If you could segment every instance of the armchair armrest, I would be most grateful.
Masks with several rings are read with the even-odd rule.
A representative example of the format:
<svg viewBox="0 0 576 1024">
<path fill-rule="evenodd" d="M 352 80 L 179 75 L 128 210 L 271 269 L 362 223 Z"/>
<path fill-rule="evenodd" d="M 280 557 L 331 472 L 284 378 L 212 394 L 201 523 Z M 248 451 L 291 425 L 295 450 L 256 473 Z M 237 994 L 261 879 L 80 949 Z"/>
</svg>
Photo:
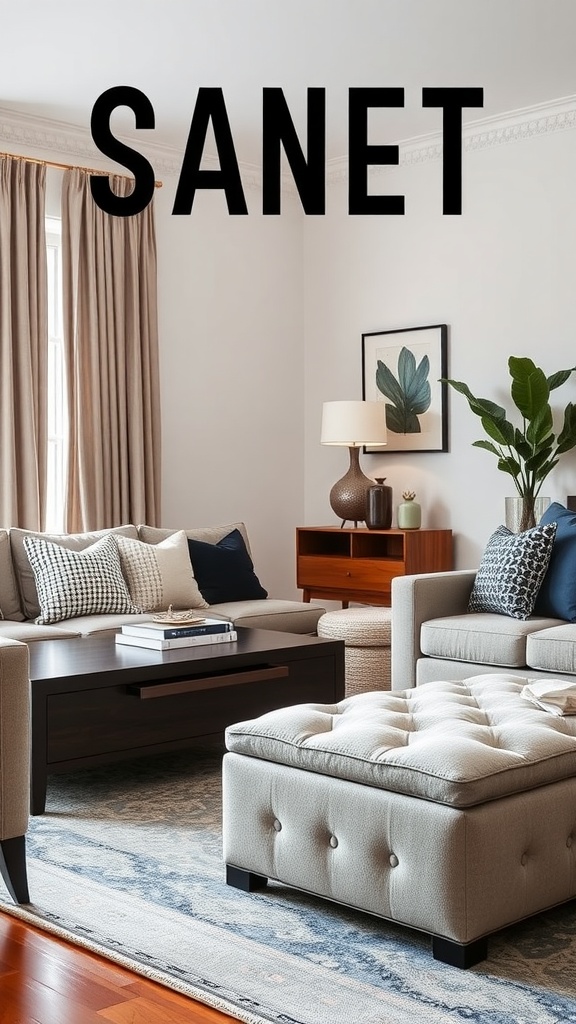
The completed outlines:
<svg viewBox="0 0 576 1024">
<path fill-rule="evenodd" d="M 420 647 L 420 630 L 422 623 L 429 619 L 466 613 L 469 598 L 477 570 L 461 570 L 457 571 L 410 575 L 394 578 L 392 582 L 391 679 L 392 691 L 415 687 L 417 661 L 422 655 Z"/>
</svg>

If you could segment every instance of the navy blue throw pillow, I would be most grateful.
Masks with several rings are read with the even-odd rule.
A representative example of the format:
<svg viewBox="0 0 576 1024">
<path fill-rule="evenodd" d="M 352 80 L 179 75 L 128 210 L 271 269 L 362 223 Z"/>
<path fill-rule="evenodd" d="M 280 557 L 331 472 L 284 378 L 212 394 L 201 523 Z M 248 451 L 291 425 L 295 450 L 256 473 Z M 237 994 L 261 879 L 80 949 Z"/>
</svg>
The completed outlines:
<svg viewBox="0 0 576 1024">
<path fill-rule="evenodd" d="M 554 522 L 558 523 L 549 565 L 537 597 L 534 614 L 542 616 L 557 618 L 576 623 L 576 514 L 556 501 L 548 507 L 540 520 L 539 526 Z"/>
<path fill-rule="evenodd" d="M 210 605 L 234 601 L 266 598 L 268 594 L 261 584 L 254 571 L 254 567 L 242 535 L 238 529 L 235 529 L 216 544 L 208 543 L 188 538 L 188 544 L 190 557 L 195 577 L 202 596 Z"/>
</svg>

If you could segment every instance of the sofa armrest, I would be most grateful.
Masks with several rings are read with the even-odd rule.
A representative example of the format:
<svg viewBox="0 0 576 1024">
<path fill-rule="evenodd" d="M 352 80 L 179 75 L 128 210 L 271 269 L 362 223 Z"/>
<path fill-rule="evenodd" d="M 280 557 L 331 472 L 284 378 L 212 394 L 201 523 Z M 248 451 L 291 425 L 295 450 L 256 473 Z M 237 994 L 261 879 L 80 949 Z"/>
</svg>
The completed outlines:
<svg viewBox="0 0 576 1024">
<path fill-rule="evenodd" d="M 429 619 L 465 613 L 477 570 L 461 570 L 457 571 L 410 575 L 393 578 L 392 585 L 391 676 L 391 688 L 395 691 L 416 686 L 416 662 L 422 655 L 420 647 L 420 630 L 422 623 Z"/>
</svg>

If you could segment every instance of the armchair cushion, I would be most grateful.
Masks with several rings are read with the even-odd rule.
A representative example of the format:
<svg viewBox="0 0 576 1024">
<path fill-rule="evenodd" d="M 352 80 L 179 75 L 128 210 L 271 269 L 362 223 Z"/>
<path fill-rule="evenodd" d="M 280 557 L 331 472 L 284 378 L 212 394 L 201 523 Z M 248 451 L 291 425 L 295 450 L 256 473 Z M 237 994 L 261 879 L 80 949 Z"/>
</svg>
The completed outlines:
<svg viewBox="0 0 576 1024">
<path fill-rule="evenodd" d="M 468 612 L 493 612 L 523 620 L 529 617 L 534 609 L 538 593 L 550 561 L 556 532 L 556 522 L 544 524 L 515 535 L 504 526 L 500 526 L 490 537 L 476 576 L 469 603 Z"/>
<path fill-rule="evenodd" d="M 544 630 L 559 623 L 549 618 L 522 620 L 493 613 L 469 613 L 427 620 L 421 625 L 420 651 L 426 656 L 476 664 L 499 666 L 505 668 L 520 668 L 526 665 L 527 638 L 537 630 Z"/>
</svg>

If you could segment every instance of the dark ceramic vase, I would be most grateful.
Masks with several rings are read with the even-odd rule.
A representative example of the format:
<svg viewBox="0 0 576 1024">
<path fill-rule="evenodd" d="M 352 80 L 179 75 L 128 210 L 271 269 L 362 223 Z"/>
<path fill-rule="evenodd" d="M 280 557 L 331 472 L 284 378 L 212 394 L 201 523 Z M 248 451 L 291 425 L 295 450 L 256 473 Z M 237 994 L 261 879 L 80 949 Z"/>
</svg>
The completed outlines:
<svg viewBox="0 0 576 1024">
<path fill-rule="evenodd" d="M 367 496 L 366 519 L 366 524 L 369 529 L 389 529 L 392 521 L 393 503 L 393 494 L 392 487 L 384 484 L 385 478 L 376 478 L 376 483 L 368 489 Z"/>
</svg>

